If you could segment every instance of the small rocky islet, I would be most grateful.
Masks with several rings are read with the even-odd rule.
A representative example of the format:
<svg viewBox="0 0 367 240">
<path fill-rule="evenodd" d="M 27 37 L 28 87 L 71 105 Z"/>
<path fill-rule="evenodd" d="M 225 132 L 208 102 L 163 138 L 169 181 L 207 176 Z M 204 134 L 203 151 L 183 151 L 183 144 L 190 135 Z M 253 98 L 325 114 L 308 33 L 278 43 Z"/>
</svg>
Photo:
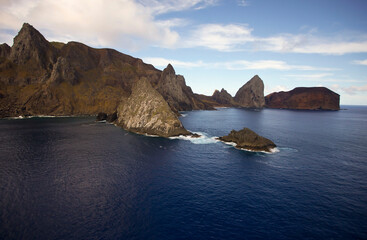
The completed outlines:
<svg viewBox="0 0 367 240">
<path fill-rule="evenodd" d="M 339 110 L 339 95 L 325 88 L 301 88 L 286 92 L 274 93 L 264 96 L 264 83 L 257 74 L 241 87 L 233 97 L 224 89 L 215 91 L 212 96 L 207 96 L 193 93 L 192 89 L 187 85 L 183 76 L 176 74 L 173 67 L 170 63 L 163 71 L 156 69 L 153 65 L 145 63 L 140 59 L 124 54 L 112 49 L 96 49 L 77 42 L 60 43 L 47 41 L 41 33 L 28 23 L 24 23 L 11 47 L 4 43 L 0 47 L 0 118 L 24 116 L 50 115 L 55 116 L 64 116 L 95 115 L 99 121 L 105 120 L 133 132 L 168 137 L 182 135 L 198 136 L 186 130 L 178 118 L 180 111 L 203 110 L 214 110 L 218 107 L 260 108 L 279 108 L 321 110 Z M 232 132 L 228 135 L 220 138 L 224 141 L 233 137 L 235 141 L 236 132 Z M 238 147 L 242 146 L 243 140 L 236 142 Z M 241 130 L 237 139 L 243 139 Z"/>
<path fill-rule="evenodd" d="M 226 143 L 234 143 L 236 148 L 250 151 L 263 152 L 271 152 L 277 147 L 275 143 L 268 139 L 259 135 L 250 129 L 248 128 L 242 128 L 244 129 L 238 131 L 234 130 L 231 131 L 228 135 L 217 138 L 217 139 Z"/>
</svg>

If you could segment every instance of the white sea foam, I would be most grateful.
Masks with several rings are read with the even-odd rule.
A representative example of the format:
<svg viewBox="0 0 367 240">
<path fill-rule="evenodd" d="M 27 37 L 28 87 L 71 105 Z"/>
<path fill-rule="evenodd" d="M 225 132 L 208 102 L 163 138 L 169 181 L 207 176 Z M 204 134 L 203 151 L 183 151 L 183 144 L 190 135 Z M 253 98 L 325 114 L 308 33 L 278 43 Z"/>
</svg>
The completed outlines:
<svg viewBox="0 0 367 240">
<path fill-rule="evenodd" d="M 200 137 L 186 136 L 181 135 L 179 136 L 174 137 L 170 137 L 170 139 L 174 139 L 187 140 L 193 143 L 194 144 L 210 144 L 218 142 L 219 141 L 215 138 L 217 137 L 210 137 L 205 134 L 207 133 L 198 132 L 194 132 L 192 133 L 200 135 Z"/>
<path fill-rule="evenodd" d="M 271 148 L 270 151 L 271 152 L 263 151 L 257 151 L 249 149 L 241 148 L 237 148 L 237 149 L 248 152 L 253 152 L 271 154 L 278 153 L 280 151 L 276 146 L 275 148 Z M 229 145 L 235 147 L 238 145 L 234 142 L 225 142 L 220 140 L 216 140 L 219 141 L 227 145 Z"/>
</svg>

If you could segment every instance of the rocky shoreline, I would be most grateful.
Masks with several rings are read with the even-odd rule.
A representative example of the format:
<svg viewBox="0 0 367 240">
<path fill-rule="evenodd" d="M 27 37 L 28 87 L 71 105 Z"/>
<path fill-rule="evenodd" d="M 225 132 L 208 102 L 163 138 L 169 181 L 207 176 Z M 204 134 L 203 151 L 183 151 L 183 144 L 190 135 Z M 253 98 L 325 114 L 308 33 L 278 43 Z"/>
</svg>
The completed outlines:
<svg viewBox="0 0 367 240">
<path fill-rule="evenodd" d="M 215 91 L 212 96 L 207 96 L 193 93 L 192 89 L 187 85 L 183 76 L 177 75 L 171 63 L 162 71 L 137 58 L 124 54 L 112 49 L 96 49 L 77 42 L 60 43 L 47 41 L 41 33 L 28 23 L 24 23 L 15 39 L 12 48 L 6 44 L 0 45 L 0 118 L 24 116 L 75 116 L 96 115 L 101 122 L 105 120 L 132 132 L 167 137 L 183 135 L 196 136 L 186 130 L 178 118 L 180 111 L 203 110 L 213 110 L 218 107 L 232 107 L 261 109 L 265 107 L 274 108 L 339 110 L 339 95 L 327 89 L 316 88 L 305 91 L 293 90 L 288 93 L 274 93 L 264 97 L 264 83 L 260 77 L 256 75 L 243 85 L 233 97 L 224 89 Z"/>
</svg>

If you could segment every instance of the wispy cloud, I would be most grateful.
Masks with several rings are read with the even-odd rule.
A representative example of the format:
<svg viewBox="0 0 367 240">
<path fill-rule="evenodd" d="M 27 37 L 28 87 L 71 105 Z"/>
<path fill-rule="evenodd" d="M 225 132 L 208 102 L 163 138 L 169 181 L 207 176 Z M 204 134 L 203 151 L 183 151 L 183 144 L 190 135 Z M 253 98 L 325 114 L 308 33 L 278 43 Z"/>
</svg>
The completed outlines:
<svg viewBox="0 0 367 240">
<path fill-rule="evenodd" d="M 169 12 L 177 12 L 192 9 L 197 10 L 205 8 L 211 6 L 215 5 L 220 1 L 218 0 L 138 0 L 139 3 L 146 7 L 150 9 L 152 13 L 156 15 L 163 14 Z"/>
<path fill-rule="evenodd" d="M 367 59 L 363 60 L 357 60 L 353 61 L 353 64 L 364 65 L 366 65 L 367 67 Z"/>
<path fill-rule="evenodd" d="M 245 7 L 249 5 L 248 0 L 237 0 L 237 4 L 242 7 Z"/>
<path fill-rule="evenodd" d="M 209 66 L 201 61 L 191 62 L 187 62 L 178 60 L 161 58 L 148 57 L 144 57 L 146 58 L 143 58 L 143 61 L 147 63 L 152 64 L 156 67 L 165 67 L 169 64 L 173 65 L 173 67 L 178 67 L 191 68 Z"/>
<path fill-rule="evenodd" d="M 156 15 L 168 12 L 202 8 L 215 5 L 218 0 L 180 0 L 176 1 L 170 0 L 141 0 L 137 1 L 131 0 L 110 0 L 107 5 L 104 0 L 81 0 L 77 1 L 71 0 L 61 0 L 57 1 L 49 0 L 39 0 L 35 1 L 21 0 L 1 1 L 0 16 L 1 14 L 0 23 L 1 41 L 7 42 L 11 45 L 9 37 L 3 33 L 10 29 L 17 32 L 24 22 L 28 22 L 44 33 L 49 40 L 67 41 L 74 40 L 83 42 L 93 46 L 114 47 L 119 47 L 131 50 L 138 49 L 145 46 L 150 46 L 171 47 L 176 45 L 180 38 L 178 32 L 171 29 L 178 26 L 184 26 L 188 21 L 184 19 L 179 19 L 175 18 L 162 21 L 157 20 Z"/>
<path fill-rule="evenodd" d="M 183 61 L 172 59 L 161 58 L 151 57 L 146 57 L 142 59 L 148 63 L 150 63 L 157 67 L 164 67 L 171 63 L 175 67 L 194 68 L 198 67 L 213 68 L 220 68 L 228 70 L 274 70 L 287 71 L 291 70 L 310 71 L 334 71 L 338 69 L 316 67 L 304 65 L 292 65 L 287 63 L 283 61 L 273 60 L 264 60 L 252 61 L 242 60 L 222 62 L 204 62 L 200 60 L 198 61 Z M 309 78 L 313 77 L 314 78 L 328 76 L 333 74 L 329 73 L 323 73 L 325 74 L 301 75 L 290 75 L 288 76 L 304 77 Z"/>
<path fill-rule="evenodd" d="M 252 29 L 247 26 L 249 25 L 238 25 L 232 24 L 228 25 L 214 24 L 204 24 L 206 25 L 201 25 L 191 32 L 191 36 L 185 40 L 184 47 L 204 47 L 216 50 L 223 51 L 237 51 L 244 47 L 246 43 L 252 42 L 255 40 L 251 33 Z"/>
<path fill-rule="evenodd" d="M 361 86 L 351 86 L 342 88 L 345 92 L 351 95 L 357 94 L 359 92 L 367 92 L 367 85 L 363 85 Z"/>
<path fill-rule="evenodd" d="M 183 41 L 187 44 L 183 44 L 184 47 L 204 47 L 220 51 L 265 51 L 287 53 L 323 54 L 336 55 L 341 55 L 349 53 L 362 53 L 367 52 L 367 34 L 358 34 L 346 37 L 342 34 L 329 37 L 316 36 L 316 31 L 312 30 L 303 34 L 292 34 L 288 33 L 265 37 L 257 36 L 252 33 L 253 29 L 245 24 L 230 24 L 226 25 L 220 24 L 207 24 L 199 26 L 191 32 L 191 36 Z"/>
</svg>

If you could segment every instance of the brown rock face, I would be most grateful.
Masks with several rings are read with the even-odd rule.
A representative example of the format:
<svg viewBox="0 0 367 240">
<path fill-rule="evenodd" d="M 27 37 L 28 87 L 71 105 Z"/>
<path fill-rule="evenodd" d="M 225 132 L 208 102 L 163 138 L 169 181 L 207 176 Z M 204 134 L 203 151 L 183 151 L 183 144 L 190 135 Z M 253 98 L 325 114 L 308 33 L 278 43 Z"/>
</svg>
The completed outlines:
<svg viewBox="0 0 367 240">
<path fill-rule="evenodd" d="M 9 46 L 5 43 L 4 43 L 0 45 L 0 58 L 4 58 L 3 59 L 7 58 L 10 54 L 11 49 L 10 46 Z M 0 61 L 1 63 L 1 59 Z"/>
<path fill-rule="evenodd" d="M 221 137 L 218 138 L 218 139 L 225 142 L 231 142 L 236 143 L 236 148 L 254 151 L 262 151 L 271 152 L 272 149 L 276 147 L 276 145 L 270 140 L 261 136 L 260 136 L 256 133 L 248 128 L 245 128 L 239 131 L 232 130 L 229 135 Z"/>
<path fill-rule="evenodd" d="M 10 57 L 9 57 L 11 61 L 19 65 L 23 65 L 27 64 L 35 68 L 39 67 L 40 68 L 46 69 L 50 66 L 48 64 L 55 62 L 56 50 L 34 27 L 27 23 L 24 23 L 22 28 L 14 39 L 14 43 L 11 49 Z"/>
<path fill-rule="evenodd" d="M 181 75 L 176 75 L 175 71 L 171 64 L 167 64 L 169 65 L 164 69 L 158 82 L 155 87 L 168 103 L 171 108 L 176 112 L 180 111 L 184 111 L 198 109 L 209 109 L 209 107 L 194 95 L 191 88 L 186 85 L 184 77 Z"/>
<path fill-rule="evenodd" d="M 234 98 L 234 99 L 241 107 L 250 108 L 263 108 L 265 104 L 264 93 L 264 84 L 260 77 L 256 75 L 239 89 L 236 94 Z"/>
<path fill-rule="evenodd" d="M 160 93 L 152 87 L 149 81 L 145 78 L 141 78 L 138 82 L 134 84 L 131 95 L 127 100 L 123 100 L 118 109 L 118 115 L 117 124 L 127 130 L 130 131 L 142 134 L 159 135 L 157 136 L 168 137 L 182 135 L 187 135 L 191 134 L 182 125 L 182 124 L 176 115 L 171 109 Z"/>
<path fill-rule="evenodd" d="M 292 90 L 288 92 L 284 92 L 272 93 L 265 97 L 266 107 L 271 108 L 297 109 L 304 110 L 340 110 L 340 95 L 324 87 L 310 87 L 308 88 L 304 87 L 300 87 Z"/>
<path fill-rule="evenodd" d="M 222 88 L 221 91 L 215 90 L 215 91 L 212 96 L 212 99 L 218 103 L 222 106 L 234 106 L 236 105 L 232 97 L 226 90 Z"/>
<path fill-rule="evenodd" d="M 109 115 L 115 112 L 122 97 L 127 98 L 131 93 L 133 84 L 143 77 L 147 78 L 154 88 L 159 90 L 174 111 L 198 109 L 206 109 L 207 105 L 199 100 L 186 85 L 183 76 L 176 75 L 171 65 L 163 72 L 144 62 L 140 59 L 129 56 L 112 49 L 95 49 L 78 42 L 70 42 L 66 44 L 58 42 L 49 42 L 35 29 L 30 25 L 25 23 L 14 40 L 14 45 L 10 48 L 5 44 L 0 46 L 0 117 L 9 117 L 23 115 L 95 115 L 100 112 L 104 112 Z"/>
</svg>

